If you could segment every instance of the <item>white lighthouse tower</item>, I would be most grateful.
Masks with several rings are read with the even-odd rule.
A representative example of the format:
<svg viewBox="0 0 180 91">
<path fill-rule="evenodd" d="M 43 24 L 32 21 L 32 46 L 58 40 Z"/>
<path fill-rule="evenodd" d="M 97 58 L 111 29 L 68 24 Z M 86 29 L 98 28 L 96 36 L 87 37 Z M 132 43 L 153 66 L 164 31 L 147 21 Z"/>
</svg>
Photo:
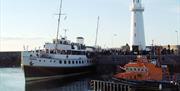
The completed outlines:
<svg viewBox="0 0 180 91">
<path fill-rule="evenodd" d="M 131 35 L 130 42 L 131 50 L 138 50 L 142 51 L 140 50 L 145 50 L 145 39 L 144 30 L 143 15 L 144 7 L 142 7 L 141 0 L 132 0 L 132 4 L 130 9 L 131 11 Z"/>
</svg>

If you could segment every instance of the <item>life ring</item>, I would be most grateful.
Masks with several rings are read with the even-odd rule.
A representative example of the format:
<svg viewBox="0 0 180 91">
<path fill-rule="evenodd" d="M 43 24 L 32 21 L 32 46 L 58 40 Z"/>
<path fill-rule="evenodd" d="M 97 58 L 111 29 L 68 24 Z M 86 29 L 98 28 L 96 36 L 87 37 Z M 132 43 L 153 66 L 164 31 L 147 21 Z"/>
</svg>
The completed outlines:
<svg viewBox="0 0 180 91">
<path fill-rule="evenodd" d="M 31 61 L 29 62 L 30 66 L 33 66 L 34 63 Z"/>
</svg>

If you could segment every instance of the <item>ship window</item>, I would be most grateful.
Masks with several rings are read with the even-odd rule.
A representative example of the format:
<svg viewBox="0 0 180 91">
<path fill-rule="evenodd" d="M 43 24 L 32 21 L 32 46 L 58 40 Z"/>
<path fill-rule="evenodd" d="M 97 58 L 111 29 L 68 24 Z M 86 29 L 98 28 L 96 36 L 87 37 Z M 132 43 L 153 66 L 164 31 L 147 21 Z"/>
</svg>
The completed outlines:
<svg viewBox="0 0 180 91">
<path fill-rule="evenodd" d="M 52 62 L 52 60 L 49 61 Z"/>
<path fill-rule="evenodd" d="M 66 64 L 66 60 L 65 59 L 64 64 Z"/>
<path fill-rule="evenodd" d="M 72 53 L 71 50 L 67 50 L 67 54 L 71 54 Z"/>
<path fill-rule="evenodd" d="M 134 27 L 136 27 L 136 21 L 134 24 Z"/>
<path fill-rule="evenodd" d="M 56 62 L 54 59 L 54 64 Z"/>
<path fill-rule="evenodd" d="M 82 64 L 84 64 L 84 61 L 82 61 Z"/>
<path fill-rule="evenodd" d="M 68 61 L 69 64 L 71 64 L 71 61 Z"/>
<path fill-rule="evenodd" d="M 141 71 L 144 71 L 144 69 L 141 69 Z"/>
<path fill-rule="evenodd" d="M 79 64 L 81 64 L 81 61 L 79 61 Z"/>
<path fill-rule="evenodd" d="M 60 59 L 59 63 L 61 64 L 62 62 Z"/>
<path fill-rule="evenodd" d="M 134 68 L 134 71 L 136 71 L 136 68 Z"/>
<path fill-rule="evenodd" d="M 140 68 L 138 68 L 138 71 L 140 71 Z"/>
<path fill-rule="evenodd" d="M 134 35 L 136 38 L 136 33 Z"/>
<path fill-rule="evenodd" d="M 147 72 L 147 69 L 144 70 Z"/>
<path fill-rule="evenodd" d="M 38 61 L 41 62 L 41 60 Z"/>
<path fill-rule="evenodd" d="M 52 54 L 53 52 L 51 49 L 50 53 Z"/>
<path fill-rule="evenodd" d="M 87 63 L 89 63 L 89 60 L 87 60 Z"/>
<path fill-rule="evenodd" d="M 76 64 L 78 64 L 78 61 L 76 61 Z"/>
<path fill-rule="evenodd" d="M 136 1 L 139 3 L 139 0 Z"/>
<path fill-rule="evenodd" d="M 45 63 L 45 60 L 44 61 Z"/>
<path fill-rule="evenodd" d="M 72 61 L 72 64 L 74 64 L 74 61 Z"/>
<path fill-rule="evenodd" d="M 132 68 L 130 68 L 130 71 L 132 71 Z"/>
</svg>

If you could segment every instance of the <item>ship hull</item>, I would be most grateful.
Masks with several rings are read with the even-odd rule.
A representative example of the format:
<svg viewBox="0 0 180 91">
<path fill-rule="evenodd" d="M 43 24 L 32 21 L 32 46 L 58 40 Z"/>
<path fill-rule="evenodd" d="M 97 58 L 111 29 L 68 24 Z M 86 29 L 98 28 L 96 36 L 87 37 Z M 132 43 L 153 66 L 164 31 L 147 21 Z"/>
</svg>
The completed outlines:
<svg viewBox="0 0 180 91">
<path fill-rule="evenodd" d="M 94 68 L 94 66 L 90 66 L 76 67 L 46 67 L 30 66 L 23 66 L 24 73 L 26 81 L 36 80 L 51 79 L 57 79 L 61 78 L 74 76 L 81 75 L 93 72 Z"/>
</svg>

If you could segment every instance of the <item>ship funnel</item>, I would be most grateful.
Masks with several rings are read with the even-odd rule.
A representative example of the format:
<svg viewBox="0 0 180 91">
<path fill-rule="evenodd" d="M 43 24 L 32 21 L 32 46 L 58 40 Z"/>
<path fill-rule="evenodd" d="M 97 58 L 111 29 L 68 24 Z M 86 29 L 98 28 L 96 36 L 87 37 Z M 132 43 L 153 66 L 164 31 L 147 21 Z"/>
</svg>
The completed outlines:
<svg viewBox="0 0 180 91">
<path fill-rule="evenodd" d="M 82 37 L 77 37 L 76 40 L 77 38 L 76 42 L 80 44 L 84 44 L 84 38 Z"/>
</svg>

